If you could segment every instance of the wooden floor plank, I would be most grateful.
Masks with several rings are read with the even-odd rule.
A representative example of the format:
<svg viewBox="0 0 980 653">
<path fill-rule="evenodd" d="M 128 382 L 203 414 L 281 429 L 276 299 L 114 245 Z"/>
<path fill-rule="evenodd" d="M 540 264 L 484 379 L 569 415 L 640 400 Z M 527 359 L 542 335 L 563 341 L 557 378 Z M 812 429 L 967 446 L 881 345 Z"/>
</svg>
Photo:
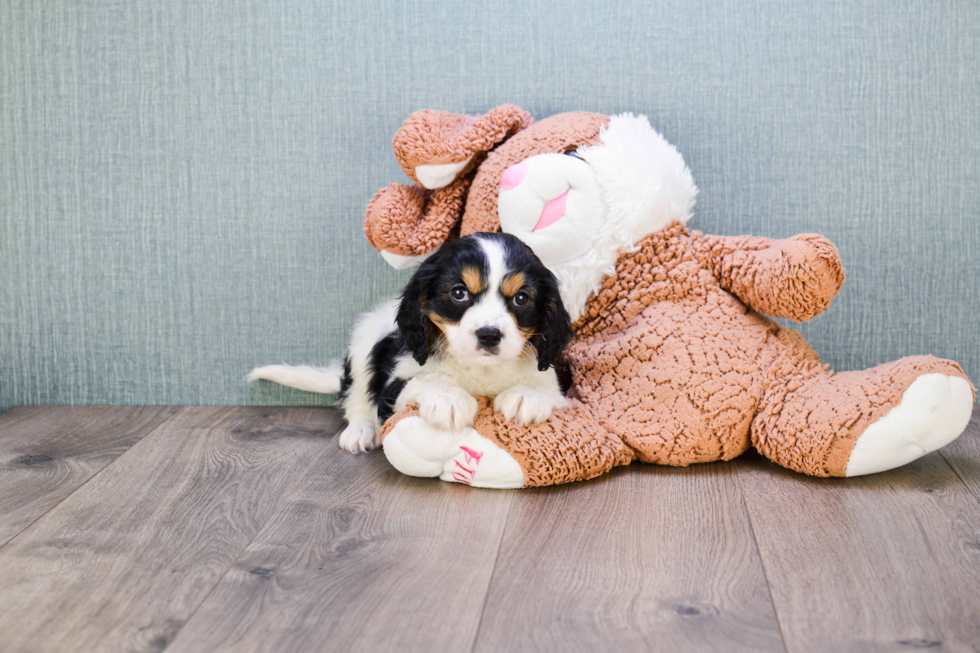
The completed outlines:
<svg viewBox="0 0 980 653">
<path fill-rule="evenodd" d="M 175 407 L 40 406 L 30 407 L 16 407 L 0 416 L 0 547 L 68 496 L 151 431 L 176 413 Z"/>
<path fill-rule="evenodd" d="M 853 479 L 817 479 L 784 470 L 755 455 L 738 458 L 736 465 L 788 651 L 904 651 L 920 649 L 974 652 L 980 644 L 980 511 L 977 502 L 939 453 L 934 453 L 894 471 Z"/>
<path fill-rule="evenodd" d="M 339 412 L 330 409 L 186 408 L 148 435 L 90 481 L 0 549 L 0 625 L 4 651 L 81 651 L 102 650 L 161 651 L 268 519 L 279 502 L 325 448 L 337 448 L 330 437 L 340 424 Z"/>
<path fill-rule="evenodd" d="M 512 506 L 474 651 L 783 651 L 782 642 L 732 464 L 720 463 L 683 469 L 635 465 L 586 483 L 522 492 Z"/>
<path fill-rule="evenodd" d="M 480 490 L 430 479 L 409 478 L 396 472 L 380 453 L 353 456 L 332 447 L 314 464 L 267 525 L 175 639 L 167 653 L 242 651 L 468 651 L 472 646 L 513 492 Z"/>
<path fill-rule="evenodd" d="M 940 450 L 940 453 L 961 479 L 970 489 L 976 498 L 980 501 L 980 406 L 975 406 L 972 418 L 965 432 L 951 444 Z"/>
</svg>

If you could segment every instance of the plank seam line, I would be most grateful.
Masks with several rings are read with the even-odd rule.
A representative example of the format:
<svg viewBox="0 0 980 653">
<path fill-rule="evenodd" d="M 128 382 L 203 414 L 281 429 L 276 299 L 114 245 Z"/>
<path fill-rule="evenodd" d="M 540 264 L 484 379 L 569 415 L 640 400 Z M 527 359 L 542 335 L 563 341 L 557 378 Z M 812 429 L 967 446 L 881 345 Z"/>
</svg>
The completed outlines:
<svg viewBox="0 0 980 653">
<path fill-rule="evenodd" d="M 939 455 L 966 488 L 969 494 L 973 496 L 980 503 L 980 494 L 978 494 L 962 475 L 957 467 L 947 456 L 943 450 L 947 447 L 943 447 L 938 450 Z M 973 408 L 971 419 L 965 430 L 957 439 L 964 437 L 973 435 L 971 427 L 980 415 L 980 405 Z M 978 424 L 977 433 L 976 437 L 980 437 L 980 424 Z"/>
<path fill-rule="evenodd" d="M 0 549 L 5 547 L 53 510 L 67 500 L 113 465 L 147 437 L 154 433 L 168 424 L 184 411 L 184 407 L 182 407 L 168 418 L 146 433 L 141 436 L 131 444 L 118 456 L 79 485 L 59 501 L 50 506 L 50 507 L 27 524 L 20 530 L 10 536 L 7 540 L 0 544 Z"/>
<path fill-rule="evenodd" d="M 472 644 L 470 648 L 470 653 L 475 651 L 482 625 L 491 589 L 496 575 L 500 552 L 502 548 L 503 539 L 505 538 L 509 521 L 509 517 L 514 503 L 517 500 L 515 492 L 523 491 L 523 488 L 518 490 L 510 490 L 511 495 L 511 499 L 508 504 L 503 526 L 494 559 L 494 562 L 490 578 L 488 581 L 484 598 L 481 607 L 480 616 L 477 625 Z"/>
<path fill-rule="evenodd" d="M 738 461 L 733 461 L 733 465 L 741 499 L 749 527 L 759 560 L 773 612 L 775 616 L 781 639 L 783 651 L 788 652 L 788 645 L 779 612 L 773 597 L 771 585 L 763 554 L 756 535 L 750 511 L 747 504 L 747 500 L 741 482 Z"/>
<path fill-rule="evenodd" d="M 963 477 L 956 465 L 955 466 L 940 449 L 939 453 L 942 460 L 952 471 L 957 478 L 966 489 L 967 493 L 980 503 L 980 497 Z"/>
<path fill-rule="evenodd" d="M 193 618 L 202 606 L 207 602 L 211 595 L 221 583 L 225 577 L 259 536 L 265 532 L 276 515 L 279 509 L 293 494 L 297 486 L 302 482 L 313 467 L 327 452 L 325 451 L 316 455 L 303 473 L 299 475 L 293 485 L 285 492 L 280 500 L 269 514 L 269 518 L 256 533 L 242 548 L 237 556 L 229 564 L 206 594 L 183 622 L 167 643 L 161 653 L 169 647 L 183 629 Z M 334 441 L 334 437 L 340 432 L 345 420 L 341 420 L 340 424 L 334 434 L 327 439 L 328 443 Z M 287 405 L 280 408 L 291 408 Z"/>
</svg>

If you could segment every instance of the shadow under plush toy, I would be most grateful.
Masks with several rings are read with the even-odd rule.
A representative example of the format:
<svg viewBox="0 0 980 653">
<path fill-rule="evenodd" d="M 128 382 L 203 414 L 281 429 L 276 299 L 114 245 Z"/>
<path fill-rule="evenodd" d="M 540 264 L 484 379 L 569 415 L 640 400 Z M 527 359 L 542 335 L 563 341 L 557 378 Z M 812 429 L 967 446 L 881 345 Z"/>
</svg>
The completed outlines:
<svg viewBox="0 0 980 653">
<path fill-rule="evenodd" d="M 433 430 L 412 410 L 395 415 L 385 424 L 383 446 L 387 459 L 403 473 L 496 488 L 542 486 L 592 478 L 633 461 L 679 466 L 734 458 L 751 447 L 779 465 L 813 476 L 857 476 L 899 467 L 950 442 L 966 428 L 976 392 L 957 363 L 926 356 L 909 357 L 873 369 L 834 374 L 802 337 L 761 314 L 805 322 L 825 311 L 840 289 L 845 275 L 835 246 L 822 236 L 807 233 L 784 240 L 706 235 L 686 229 L 697 191 L 682 157 L 642 116 L 565 113 L 537 122 L 517 107 L 504 105 L 479 118 L 430 110 L 413 113 L 394 137 L 394 153 L 415 186 L 391 185 L 377 194 L 368 207 L 365 232 L 370 243 L 395 267 L 412 265 L 458 234 L 502 230 L 523 239 L 556 275 L 577 336 L 566 352 L 573 374 L 570 408 L 557 411 L 544 423 L 526 427 L 507 421 L 483 400 L 472 427 L 456 433 Z"/>
</svg>

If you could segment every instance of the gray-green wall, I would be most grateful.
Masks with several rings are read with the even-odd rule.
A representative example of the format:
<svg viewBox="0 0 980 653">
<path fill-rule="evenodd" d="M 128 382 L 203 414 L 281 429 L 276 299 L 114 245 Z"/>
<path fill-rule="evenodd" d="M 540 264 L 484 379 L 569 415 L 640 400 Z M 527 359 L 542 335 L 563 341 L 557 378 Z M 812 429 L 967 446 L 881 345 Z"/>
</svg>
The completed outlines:
<svg viewBox="0 0 980 653">
<path fill-rule="evenodd" d="M 241 378 L 255 363 L 325 363 L 340 354 L 356 314 L 398 289 L 407 276 L 388 269 L 360 232 L 364 206 L 378 188 L 404 178 L 390 151 L 390 138 L 410 111 L 428 107 L 475 113 L 509 101 L 541 117 L 568 110 L 644 113 L 685 155 L 701 191 L 693 227 L 714 233 L 783 236 L 812 230 L 829 236 L 840 249 L 849 278 L 831 310 L 803 330 L 836 369 L 863 368 L 914 352 L 959 359 L 976 382 L 980 374 L 980 3 L 921 1 L 814 2 L 605 0 L 600 2 L 334 2 L 330 0 L 44 0 L 0 2 L 0 409 L 23 403 L 321 403 L 326 398 L 245 384 Z"/>
</svg>

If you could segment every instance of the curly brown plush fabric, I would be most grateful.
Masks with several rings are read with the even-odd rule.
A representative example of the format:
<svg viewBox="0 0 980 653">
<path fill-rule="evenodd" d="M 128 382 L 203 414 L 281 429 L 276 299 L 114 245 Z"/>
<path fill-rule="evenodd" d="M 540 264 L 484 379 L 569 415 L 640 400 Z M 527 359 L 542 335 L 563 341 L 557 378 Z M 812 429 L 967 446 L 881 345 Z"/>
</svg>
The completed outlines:
<svg viewBox="0 0 980 653">
<path fill-rule="evenodd" d="M 698 246 L 703 249 L 707 247 L 712 270 L 723 288 L 741 297 L 750 305 L 767 314 L 800 322 L 810 320 L 825 311 L 840 290 L 844 280 L 843 267 L 835 247 L 825 237 L 815 234 L 801 234 L 793 237 L 778 247 L 773 247 L 773 240 L 751 236 L 732 238 L 710 237 L 703 239 Z"/>
<path fill-rule="evenodd" d="M 408 186 L 393 183 L 378 192 L 368 205 L 364 230 L 369 243 L 378 250 L 386 250 L 399 255 L 414 256 L 425 254 L 443 245 L 457 225 L 471 179 L 463 176 L 446 187 L 430 191 L 418 185 Z"/>
<path fill-rule="evenodd" d="M 460 174 L 464 176 L 481 162 L 475 155 L 486 152 L 513 134 L 531 125 L 533 121 L 529 113 L 513 105 L 502 105 L 481 116 L 473 116 L 433 110 L 424 110 L 413 113 L 406 121 L 393 139 L 393 149 L 396 157 L 409 178 L 418 183 L 414 168 L 421 165 L 434 165 L 462 162 L 473 155 L 474 159 Z"/>
</svg>

